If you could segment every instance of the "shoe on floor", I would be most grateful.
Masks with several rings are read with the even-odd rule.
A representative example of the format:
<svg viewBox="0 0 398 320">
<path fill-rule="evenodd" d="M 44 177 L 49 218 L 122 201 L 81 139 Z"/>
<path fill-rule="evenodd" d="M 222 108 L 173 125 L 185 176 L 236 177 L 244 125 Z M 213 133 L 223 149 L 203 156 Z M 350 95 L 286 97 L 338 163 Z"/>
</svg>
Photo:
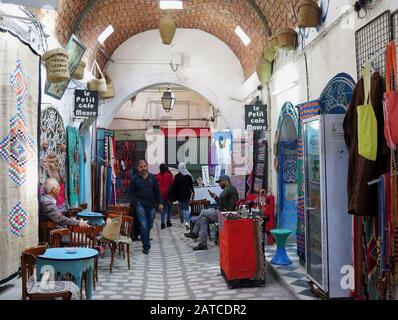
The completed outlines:
<svg viewBox="0 0 398 320">
<path fill-rule="evenodd" d="M 208 246 L 201 243 L 198 243 L 200 244 L 192 249 L 195 251 L 204 250 L 208 250 Z"/>
<path fill-rule="evenodd" d="M 161 229 L 165 229 L 166 228 L 165 224 L 162 223 L 161 225 Z"/>
<path fill-rule="evenodd" d="M 195 239 L 196 239 L 199 237 L 193 233 L 189 232 L 190 233 L 184 233 L 184 236 L 188 238 Z"/>
<path fill-rule="evenodd" d="M 143 254 L 148 254 L 149 253 L 149 249 L 143 249 Z"/>
<path fill-rule="evenodd" d="M 166 226 L 169 227 L 173 226 L 172 225 L 172 223 L 171 222 L 167 222 Z"/>
</svg>

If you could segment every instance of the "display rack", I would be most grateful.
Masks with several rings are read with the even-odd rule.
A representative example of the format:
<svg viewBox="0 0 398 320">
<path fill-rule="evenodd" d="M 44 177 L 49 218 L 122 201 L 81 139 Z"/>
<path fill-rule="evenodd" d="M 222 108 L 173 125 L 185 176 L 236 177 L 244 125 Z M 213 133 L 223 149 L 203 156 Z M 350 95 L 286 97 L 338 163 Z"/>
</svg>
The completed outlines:
<svg viewBox="0 0 398 320">
<path fill-rule="evenodd" d="M 268 189 L 268 152 L 267 154 L 268 148 L 268 143 L 266 139 L 266 132 L 260 132 L 255 134 L 254 141 L 255 141 L 254 146 L 254 171 L 253 184 L 252 188 L 254 192 L 258 192 L 262 189 Z"/>
</svg>

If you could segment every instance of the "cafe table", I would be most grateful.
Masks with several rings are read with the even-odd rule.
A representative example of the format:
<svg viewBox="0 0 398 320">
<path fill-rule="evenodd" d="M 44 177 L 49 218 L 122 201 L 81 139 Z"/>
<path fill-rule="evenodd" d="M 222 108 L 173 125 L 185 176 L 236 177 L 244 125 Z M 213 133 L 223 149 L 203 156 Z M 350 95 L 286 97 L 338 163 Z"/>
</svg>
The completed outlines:
<svg viewBox="0 0 398 320">
<path fill-rule="evenodd" d="M 43 255 L 37 256 L 37 280 L 40 281 L 43 274 L 48 271 L 54 275 L 59 275 L 63 279 L 67 274 L 71 274 L 73 277 L 73 281 L 82 291 L 81 283 L 83 272 L 87 271 L 88 278 L 88 282 L 86 290 L 86 299 L 92 300 L 93 280 L 94 258 L 98 255 L 98 251 L 90 248 L 48 248 Z"/>
<path fill-rule="evenodd" d="M 76 219 L 82 219 L 88 222 L 88 224 L 96 226 L 102 226 L 105 224 L 104 219 L 104 215 L 100 213 L 96 212 L 79 212 L 76 217 L 78 218 Z"/>
</svg>

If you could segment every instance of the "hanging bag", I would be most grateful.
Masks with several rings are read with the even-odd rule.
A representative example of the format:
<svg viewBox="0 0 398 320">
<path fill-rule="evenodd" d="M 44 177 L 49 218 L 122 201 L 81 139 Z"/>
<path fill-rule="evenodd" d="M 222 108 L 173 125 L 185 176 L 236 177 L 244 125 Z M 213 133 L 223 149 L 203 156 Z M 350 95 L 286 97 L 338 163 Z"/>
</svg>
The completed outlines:
<svg viewBox="0 0 398 320">
<path fill-rule="evenodd" d="M 94 91 L 98 91 L 100 94 L 106 92 L 108 89 L 106 82 L 106 80 L 103 74 L 96 61 L 94 61 L 91 71 L 91 72 L 94 76 L 93 70 L 94 72 L 94 67 L 96 66 L 99 71 L 101 78 L 99 79 L 95 78 L 88 81 L 87 86 L 88 84 L 88 89 Z"/>
<path fill-rule="evenodd" d="M 396 146 L 398 142 L 398 94 L 397 65 L 397 61 L 396 46 L 395 41 L 391 41 L 387 46 L 386 51 L 386 90 L 384 102 L 384 132 L 387 143 L 390 149 L 395 150 Z"/>
<path fill-rule="evenodd" d="M 364 67 L 363 77 L 364 89 L 364 104 L 357 107 L 358 129 L 358 153 L 363 157 L 371 161 L 375 161 L 377 156 L 377 120 L 374 111 L 373 107 L 370 100 L 371 78 L 370 66 L 367 62 Z"/>
</svg>

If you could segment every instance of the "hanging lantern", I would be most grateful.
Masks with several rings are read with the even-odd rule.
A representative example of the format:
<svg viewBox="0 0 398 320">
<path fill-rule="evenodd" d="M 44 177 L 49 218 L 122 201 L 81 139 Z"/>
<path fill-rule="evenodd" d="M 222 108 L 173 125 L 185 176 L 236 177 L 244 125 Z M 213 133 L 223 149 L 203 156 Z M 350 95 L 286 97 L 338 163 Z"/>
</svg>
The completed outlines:
<svg viewBox="0 0 398 320">
<path fill-rule="evenodd" d="M 164 16 L 166 17 L 161 17 L 159 25 L 159 29 L 163 44 L 167 45 L 171 44 L 175 34 L 176 30 L 176 23 L 175 21 L 172 17 L 168 16 Z"/>
<path fill-rule="evenodd" d="M 297 9 L 298 13 L 298 28 L 316 27 L 320 24 L 321 14 L 321 10 L 317 3 L 316 3 L 312 0 L 301 0 L 298 5 Z"/>
<path fill-rule="evenodd" d="M 167 112 L 171 112 L 169 111 L 173 110 L 175 103 L 176 100 L 174 95 L 171 91 L 170 86 L 169 88 L 168 86 L 167 91 L 164 92 L 162 98 L 161 98 L 163 109 Z"/>
<path fill-rule="evenodd" d="M 269 81 L 272 74 L 272 63 L 262 57 L 259 61 L 257 65 L 256 70 L 258 77 L 261 83 L 266 83 Z"/>
</svg>

